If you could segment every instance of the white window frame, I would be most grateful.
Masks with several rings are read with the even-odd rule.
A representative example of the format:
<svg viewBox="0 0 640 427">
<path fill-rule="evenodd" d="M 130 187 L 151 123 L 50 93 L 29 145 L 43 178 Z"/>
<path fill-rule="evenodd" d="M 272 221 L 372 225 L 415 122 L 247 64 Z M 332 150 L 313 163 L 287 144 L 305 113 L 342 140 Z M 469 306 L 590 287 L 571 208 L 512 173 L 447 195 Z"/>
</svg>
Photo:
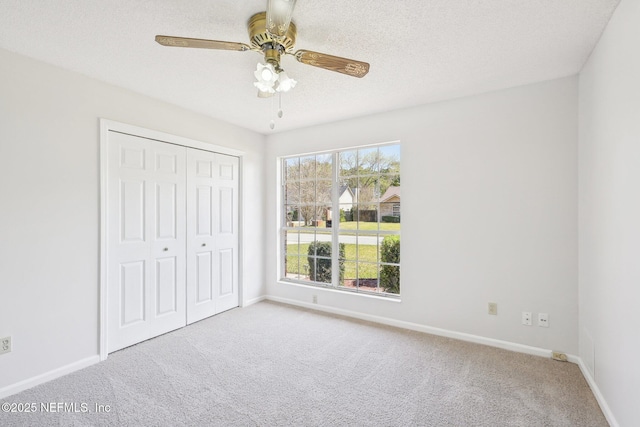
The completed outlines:
<svg viewBox="0 0 640 427">
<path fill-rule="evenodd" d="M 278 271 L 279 281 L 289 283 L 327 288 L 347 292 L 393 298 L 399 300 L 400 294 L 370 291 L 340 286 L 340 274 L 332 274 L 331 283 L 324 283 L 309 280 L 286 278 L 286 240 L 285 235 L 287 231 L 299 232 L 301 228 L 288 225 L 286 215 L 286 184 L 287 180 L 286 163 L 288 159 L 330 154 L 332 158 L 332 179 L 331 200 L 332 222 L 331 233 L 332 239 L 331 264 L 332 272 L 339 271 L 340 219 L 340 206 L 339 199 L 340 179 L 339 172 L 340 168 L 339 157 L 340 153 L 396 145 L 400 148 L 400 141 L 395 141 L 379 144 L 349 147 L 328 151 L 320 151 L 279 157 L 280 179 L 279 185 L 280 193 L 278 206 L 279 226 L 279 238 L 278 253 L 279 267 Z M 368 235 L 383 237 L 389 235 L 400 235 L 402 231 L 386 230 L 363 230 L 357 229 L 348 231 L 354 233 L 356 237 Z M 378 216 L 378 223 L 381 223 L 381 206 L 378 194 L 377 208 Z M 397 264 L 382 263 L 379 259 L 377 263 L 378 267 L 385 265 L 394 265 L 400 268 L 401 262 Z M 380 273 L 378 273 L 378 287 L 380 278 Z M 356 262 L 360 260 L 356 254 Z M 303 256 L 299 252 L 297 257 Z M 298 215 L 302 215 L 299 210 Z"/>
</svg>

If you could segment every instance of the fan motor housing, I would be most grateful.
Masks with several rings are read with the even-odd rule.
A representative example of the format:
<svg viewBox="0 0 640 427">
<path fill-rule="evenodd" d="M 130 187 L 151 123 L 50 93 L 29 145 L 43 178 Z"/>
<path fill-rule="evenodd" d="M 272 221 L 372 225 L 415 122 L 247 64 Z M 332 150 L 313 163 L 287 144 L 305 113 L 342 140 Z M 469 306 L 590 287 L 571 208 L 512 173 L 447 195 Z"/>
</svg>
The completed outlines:
<svg viewBox="0 0 640 427">
<path fill-rule="evenodd" d="M 266 31 L 266 12 L 260 12 L 252 15 L 247 24 L 252 48 L 259 50 L 262 50 L 263 46 L 268 43 L 281 45 L 286 52 L 291 52 L 294 48 L 297 32 L 295 24 L 292 21 L 283 40 L 276 40 Z"/>
</svg>

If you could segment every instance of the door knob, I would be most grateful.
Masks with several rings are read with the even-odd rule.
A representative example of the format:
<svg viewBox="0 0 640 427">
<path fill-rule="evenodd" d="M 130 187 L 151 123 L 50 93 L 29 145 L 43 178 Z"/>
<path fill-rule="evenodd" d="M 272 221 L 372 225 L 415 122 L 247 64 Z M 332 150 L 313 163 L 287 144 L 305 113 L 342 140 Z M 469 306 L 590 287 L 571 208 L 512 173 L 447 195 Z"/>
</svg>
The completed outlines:
<svg viewBox="0 0 640 427">
<path fill-rule="evenodd" d="M 168 248 L 165 247 L 163 250 L 164 251 L 168 251 Z"/>
<path fill-rule="evenodd" d="M 202 247 L 205 247 L 206 245 L 206 243 L 202 243 Z"/>
</svg>

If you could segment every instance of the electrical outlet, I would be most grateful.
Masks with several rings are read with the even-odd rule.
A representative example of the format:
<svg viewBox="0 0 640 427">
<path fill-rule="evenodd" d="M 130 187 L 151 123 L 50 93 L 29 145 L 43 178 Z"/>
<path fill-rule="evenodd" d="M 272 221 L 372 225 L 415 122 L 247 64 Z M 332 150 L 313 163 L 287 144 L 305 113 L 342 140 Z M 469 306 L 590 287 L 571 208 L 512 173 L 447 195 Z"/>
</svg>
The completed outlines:
<svg viewBox="0 0 640 427">
<path fill-rule="evenodd" d="M 532 324 L 532 313 L 530 312 L 522 312 L 522 324 L 524 325 L 531 326 Z"/>
<path fill-rule="evenodd" d="M 0 354 L 8 353 L 11 352 L 11 338 L 10 336 L 8 337 L 0 338 Z"/>
<path fill-rule="evenodd" d="M 497 315 L 497 303 L 489 302 L 488 305 L 488 314 L 491 315 Z"/>
<path fill-rule="evenodd" d="M 312 295 L 312 301 L 315 305 L 316 303 L 317 305 L 318 301 L 317 295 Z"/>
<path fill-rule="evenodd" d="M 549 327 L 549 317 L 548 313 L 539 313 L 538 318 L 538 326 L 541 327 Z"/>
<path fill-rule="evenodd" d="M 559 361 L 567 362 L 568 360 L 567 355 L 561 352 L 556 351 L 552 351 L 552 359 Z"/>
</svg>

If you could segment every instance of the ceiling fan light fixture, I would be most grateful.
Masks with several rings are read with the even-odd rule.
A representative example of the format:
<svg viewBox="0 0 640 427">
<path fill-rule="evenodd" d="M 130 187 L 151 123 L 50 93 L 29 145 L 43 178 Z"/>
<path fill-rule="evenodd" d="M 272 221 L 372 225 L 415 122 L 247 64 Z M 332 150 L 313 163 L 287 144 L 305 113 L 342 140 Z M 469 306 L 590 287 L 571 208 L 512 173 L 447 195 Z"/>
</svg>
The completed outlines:
<svg viewBox="0 0 640 427">
<path fill-rule="evenodd" d="M 261 97 L 259 98 L 265 98 L 268 96 L 265 96 L 267 93 L 272 94 L 276 93 L 276 91 L 273 87 L 261 82 L 254 82 L 253 85 L 258 88 L 258 91 L 262 93 L 263 96 L 259 96 Z"/>
<path fill-rule="evenodd" d="M 268 67 L 264 67 L 261 71 L 261 80 L 265 81 L 269 81 L 273 79 L 274 74 Z"/>
<path fill-rule="evenodd" d="M 295 87 L 297 83 L 297 81 L 291 78 L 287 75 L 285 71 L 283 71 L 279 73 L 278 80 L 278 85 L 276 89 L 276 91 L 281 92 L 287 92 Z"/>
<path fill-rule="evenodd" d="M 256 80 L 253 84 L 258 90 L 258 98 L 269 98 L 278 93 L 279 107 L 277 111 L 277 117 L 282 118 L 282 93 L 288 92 L 297 85 L 297 81 L 289 77 L 281 66 L 281 57 L 285 55 L 292 55 L 300 63 L 360 78 L 364 77 L 368 73 L 370 65 L 365 62 L 355 60 L 302 49 L 294 50 L 297 34 L 296 24 L 292 20 L 292 15 L 297 0 L 267 0 L 267 11 L 253 14 L 247 23 L 250 41 L 250 46 L 243 43 L 160 35 L 156 35 L 155 39 L 160 45 L 174 47 L 210 49 L 234 51 L 248 51 L 261 52 L 264 57 L 264 63 L 258 63 L 254 75 Z M 274 129 L 275 121 L 271 120 L 269 128 Z"/>
<path fill-rule="evenodd" d="M 258 63 L 254 75 L 257 80 L 254 84 L 261 92 L 266 92 L 271 94 L 275 92 L 274 86 L 279 77 L 279 76 L 274 67 L 270 63 L 264 64 Z"/>
<path fill-rule="evenodd" d="M 268 98 L 273 96 L 275 92 L 276 91 L 272 91 L 271 93 L 267 91 L 263 91 L 259 89 L 258 90 L 258 98 Z"/>
<path fill-rule="evenodd" d="M 293 11 L 295 6 L 296 0 L 268 0 L 266 16 L 266 31 L 276 40 L 281 41 L 287 34 L 292 17 Z"/>
</svg>

